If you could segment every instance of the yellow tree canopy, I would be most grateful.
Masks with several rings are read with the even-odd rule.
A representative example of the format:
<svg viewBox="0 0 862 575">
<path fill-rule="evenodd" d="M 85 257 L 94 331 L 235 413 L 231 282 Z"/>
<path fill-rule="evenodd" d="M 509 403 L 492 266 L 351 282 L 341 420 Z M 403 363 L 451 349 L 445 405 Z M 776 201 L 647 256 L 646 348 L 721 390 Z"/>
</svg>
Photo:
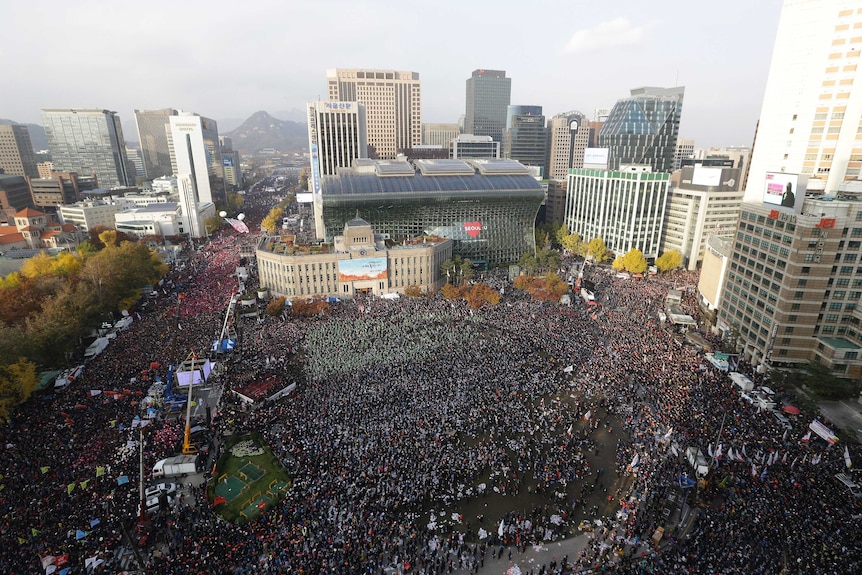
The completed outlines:
<svg viewBox="0 0 862 575">
<path fill-rule="evenodd" d="M 626 253 L 623 257 L 623 263 L 626 270 L 634 274 L 639 274 L 645 272 L 647 268 L 647 262 L 641 250 L 635 248 Z"/>
</svg>

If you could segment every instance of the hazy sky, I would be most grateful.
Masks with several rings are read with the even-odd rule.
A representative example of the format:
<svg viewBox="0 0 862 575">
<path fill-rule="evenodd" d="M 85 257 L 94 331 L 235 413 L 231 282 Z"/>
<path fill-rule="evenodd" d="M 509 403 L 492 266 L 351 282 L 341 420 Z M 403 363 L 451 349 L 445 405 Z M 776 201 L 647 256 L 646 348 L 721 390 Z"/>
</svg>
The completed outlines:
<svg viewBox="0 0 862 575">
<path fill-rule="evenodd" d="M 305 102 L 326 97 L 326 68 L 406 69 L 421 74 L 423 122 L 455 122 L 465 111 L 465 82 L 475 68 L 504 69 L 512 80 L 512 104 L 543 105 L 546 117 L 575 108 L 591 116 L 595 108 L 611 106 L 636 86 L 686 86 L 680 136 L 694 138 L 698 147 L 714 145 L 750 145 L 760 109 L 782 0 L 726 0 L 717 3 L 686 0 L 537 0 L 518 2 L 507 0 L 348 0 L 295 0 L 227 2 L 184 0 L 135 2 L 80 0 L 30 0 L 10 3 L 3 8 L 3 41 L 0 45 L 0 71 L 4 86 L 0 95 L 0 118 L 40 123 L 40 108 L 88 107 L 116 110 L 127 124 L 135 109 L 174 107 L 219 119 L 243 118 L 261 109 L 284 118 L 286 111 L 304 109 Z"/>
</svg>

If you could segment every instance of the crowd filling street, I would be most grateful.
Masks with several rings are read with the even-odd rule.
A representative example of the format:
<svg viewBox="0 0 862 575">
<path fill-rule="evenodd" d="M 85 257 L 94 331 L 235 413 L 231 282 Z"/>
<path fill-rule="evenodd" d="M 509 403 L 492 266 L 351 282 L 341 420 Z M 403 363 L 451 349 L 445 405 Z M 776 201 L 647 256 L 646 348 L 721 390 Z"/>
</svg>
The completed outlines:
<svg viewBox="0 0 862 575">
<path fill-rule="evenodd" d="M 834 477 L 847 472 L 843 440 L 833 446 L 807 430 L 816 414 L 803 412 L 786 427 L 769 412 L 744 401 L 724 373 L 711 366 L 700 351 L 682 344 L 659 318 L 669 288 L 696 285 L 696 274 L 681 271 L 646 279 L 620 279 L 596 266 L 586 268 L 601 305 L 541 303 L 510 287 L 505 277 L 491 273 L 488 282 L 507 289 L 499 305 L 477 308 L 436 296 L 390 300 L 365 296 L 330 304 L 324 314 L 306 319 L 284 314 L 237 320 L 238 349 L 218 359 L 215 375 L 225 390 L 212 415 L 213 436 L 254 430 L 267 441 L 292 478 L 286 498 L 252 521 L 238 526 L 217 517 L 201 485 L 188 483 L 178 504 L 151 517 L 147 529 L 137 529 L 140 444 L 147 486 L 154 461 L 179 453 L 183 421 L 160 416 L 141 426 L 142 407 L 154 374 L 195 349 L 205 354 L 221 331 L 230 295 L 236 292 L 242 238 L 232 230 L 221 230 L 172 269 L 155 298 L 134 313 L 136 321 L 86 366 L 82 377 L 66 389 L 37 393 L 0 430 L 0 573 L 117 573 L 121 551 L 135 546 L 148 573 L 418 573 L 854 573 L 862 572 L 862 505 Z M 297 388 L 282 398 L 248 404 L 230 390 L 271 375 Z M 684 451 L 698 446 L 713 465 L 706 481 L 699 483 Z M 266 196 L 248 195 L 246 220 L 254 230 L 268 207 Z M 683 288 L 683 309 L 697 318 L 694 289 Z M 671 493 L 686 502 L 667 513 Z M 580 537 L 569 554 L 552 551 Z M 862 461 L 856 444 L 848 452 L 853 461 Z"/>
</svg>

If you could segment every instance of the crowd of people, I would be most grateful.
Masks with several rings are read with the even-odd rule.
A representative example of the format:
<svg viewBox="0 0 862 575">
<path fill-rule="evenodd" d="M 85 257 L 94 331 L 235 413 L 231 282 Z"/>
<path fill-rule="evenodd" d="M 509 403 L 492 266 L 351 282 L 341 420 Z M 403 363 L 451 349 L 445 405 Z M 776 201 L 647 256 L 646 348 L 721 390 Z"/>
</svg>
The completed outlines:
<svg viewBox="0 0 862 575">
<path fill-rule="evenodd" d="M 712 368 L 698 352 L 681 344 L 658 318 L 672 281 L 619 279 L 592 266 L 584 273 L 595 282 L 600 306 L 538 303 L 494 277 L 506 292 L 500 304 L 477 309 L 438 296 L 387 300 L 364 297 L 331 305 L 325 315 L 309 318 L 276 317 L 238 321 L 239 348 L 216 376 L 226 390 L 212 420 L 218 431 L 258 431 L 270 445 L 293 479 L 285 499 L 252 522 L 236 526 L 219 519 L 207 501 L 204 487 L 187 487 L 192 496 L 154 522 L 155 529 L 139 551 L 150 573 L 477 573 L 508 562 L 531 546 L 588 533 L 585 552 L 535 567 L 544 574 L 594 569 L 620 573 L 854 573 L 862 570 L 858 503 L 832 476 L 846 469 L 842 450 L 815 437 L 802 441 L 812 414 L 785 430 L 770 414 L 740 400 L 725 374 Z M 164 292 L 100 355 L 88 363 L 82 379 L 62 392 L 35 395 L 0 431 L 0 572 L 16 573 L 116 571 L 117 550 L 138 542 L 129 520 L 137 516 L 139 441 L 142 437 L 144 467 L 177 451 L 180 426 L 167 418 L 140 425 L 142 398 L 153 378 L 152 363 L 163 366 L 192 349 L 208 348 L 221 331 L 230 294 L 236 292 L 241 243 L 233 232 L 222 231 L 170 272 Z M 707 482 L 690 490 L 673 526 L 664 513 L 669 494 L 684 493 L 678 477 L 696 477 L 683 452 L 691 445 L 709 453 L 713 468 Z M 268 373 L 299 385 L 291 395 L 250 407 L 229 390 Z M 694 294 L 684 289 L 683 309 L 697 316 Z M 696 275 L 677 271 L 675 285 L 695 285 Z M 263 212 L 249 209 L 246 219 L 253 228 Z M 652 538 L 659 526 L 668 529 L 662 539 Z"/>
</svg>

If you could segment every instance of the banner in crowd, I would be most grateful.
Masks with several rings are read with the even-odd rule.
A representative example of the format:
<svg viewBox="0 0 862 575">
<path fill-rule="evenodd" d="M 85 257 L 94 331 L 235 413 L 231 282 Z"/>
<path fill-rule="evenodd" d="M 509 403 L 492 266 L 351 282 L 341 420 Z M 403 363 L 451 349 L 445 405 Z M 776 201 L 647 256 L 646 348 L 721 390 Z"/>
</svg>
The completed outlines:
<svg viewBox="0 0 862 575">
<path fill-rule="evenodd" d="M 838 441 L 838 438 L 833 431 L 815 419 L 809 424 L 809 429 L 825 440 L 830 445 L 832 445 Z"/>
</svg>

